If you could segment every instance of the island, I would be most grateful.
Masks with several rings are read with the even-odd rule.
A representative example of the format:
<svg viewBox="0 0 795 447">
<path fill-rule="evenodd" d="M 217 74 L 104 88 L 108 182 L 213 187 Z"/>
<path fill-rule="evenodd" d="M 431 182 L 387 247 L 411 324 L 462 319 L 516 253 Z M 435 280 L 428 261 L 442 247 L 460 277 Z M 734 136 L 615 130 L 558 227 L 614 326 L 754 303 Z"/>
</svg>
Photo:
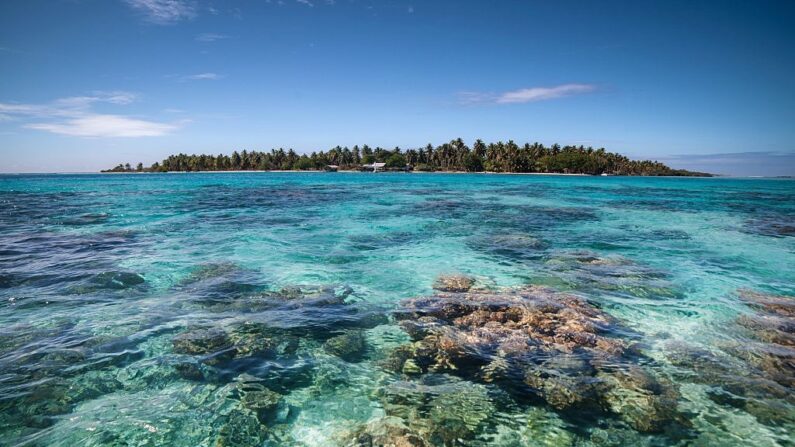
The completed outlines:
<svg viewBox="0 0 795 447">
<path fill-rule="evenodd" d="M 431 172 L 547 173 L 552 174 L 612 175 L 633 176 L 688 176 L 709 177 L 713 174 L 671 168 L 657 161 L 643 160 L 632 160 L 621 154 L 607 151 L 603 148 L 552 145 L 547 147 L 539 143 L 527 143 L 521 146 L 511 140 L 507 142 L 485 143 L 479 139 L 470 147 L 460 138 L 435 147 L 431 143 L 422 148 L 403 150 L 398 147 L 387 149 L 365 145 L 351 148 L 337 146 L 327 151 L 319 151 L 308 154 L 298 154 L 292 149 L 273 149 L 268 152 L 244 150 L 227 155 L 183 154 L 172 155 L 146 168 L 140 161 L 133 169 L 129 162 L 101 172 L 189 172 L 212 171 L 349 171 L 372 170 Z"/>
</svg>

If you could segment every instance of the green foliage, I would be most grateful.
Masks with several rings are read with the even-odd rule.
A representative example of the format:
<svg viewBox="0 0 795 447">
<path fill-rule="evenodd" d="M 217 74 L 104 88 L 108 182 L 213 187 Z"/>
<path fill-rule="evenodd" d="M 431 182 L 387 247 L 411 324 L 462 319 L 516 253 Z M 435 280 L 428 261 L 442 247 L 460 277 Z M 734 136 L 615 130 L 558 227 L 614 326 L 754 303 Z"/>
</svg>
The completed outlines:
<svg viewBox="0 0 795 447">
<path fill-rule="evenodd" d="M 464 167 L 466 171 L 471 172 L 479 172 L 483 171 L 483 160 L 474 153 L 471 153 L 466 156 Z"/>
<path fill-rule="evenodd" d="M 435 147 L 430 144 L 422 148 L 403 150 L 397 147 L 391 150 L 365 145 L 351 148 L 337 146 L 327 151 L 312 152 L 308 155 L 298 155 L 294 150 L 274 149 L 268 152 L 252 151 L 235 151 L 230 155 L 172 155 L 146 169 L 139 163 L 135 170 L 153 172 L 184 171 L 259 170 L 322 170 L 328 165 L 337 165 L 342 170 L 353 170 L 374 162 L 384 162 L 388 169 L 404 169 L 407 165 L 417 171 L 448 171 L 530 173 L 563 173 L 662 176 L 709 176 L 709 174 L 672 169 L 660 162 L 631 160 L 623 155 L 589 147 L 552 145 L 548 147 L 538 143 L 518 145 L 514 141 L 490 143 L 477 140 L 470 149 L 460 138 Z M 129 172 L 134 171 L 129 164 L 121 164 L 104 172 Z"/>
<path fill-rule="evenodd" d="M 315 169 L 315 164 L 308 156 L 304 156 L 300 158 L 294 165 L 293 169 L 298 170 L 308 170 Z"/>
<path fill-rule="evenodd" d="M 388 157 L 385 163 L 387 168 L 397 168 L 401 169 L 406 167 L 406 158 L 400 153 L 396 153 Z"/>
</svg>

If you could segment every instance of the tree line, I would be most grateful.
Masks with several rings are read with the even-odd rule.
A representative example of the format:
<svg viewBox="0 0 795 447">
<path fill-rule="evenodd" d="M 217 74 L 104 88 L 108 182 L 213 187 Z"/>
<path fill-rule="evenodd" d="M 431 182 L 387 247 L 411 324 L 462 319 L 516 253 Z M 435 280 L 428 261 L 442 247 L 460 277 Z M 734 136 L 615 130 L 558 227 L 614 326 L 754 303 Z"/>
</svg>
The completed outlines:
<svg viewBox="0 0 795 447">
<path fill-rule="evenodd" d="M 128 162 L 101 172 L 146 172 L 280 170 L 323 170 L 333 166 L 341 170 L 359 170 L 372 163 L 383 163 L 390 170 L 488 172 L 519 173 L 565 173 L 598 175 L 602 174 L 654 176 L 707 176 L 711 174 L 673 169 L 660 162 L 645 160 L 631 160 L 624 155 L 590 147 L 552 145 L 547 147 L 539 143 L 519 145 L 512 141 L 485 144 L 480 138 L 470 147 L 459 138 L 435 147 L 430 144 L 422 148 L 403 150 L 397 147 L 393 149 L 373 148 L 367 145 L 348 147 L 337 146 L 327 151 L 319 151 L 308 154 L 298 154 L 292 149 L 273 149 L 269 152 L 259 151 L 235 151 L 230 155 L 193 155 L 181 154 L 173 155 L 146 168 L 139 162 L 134 169 Z"/>
</svg>

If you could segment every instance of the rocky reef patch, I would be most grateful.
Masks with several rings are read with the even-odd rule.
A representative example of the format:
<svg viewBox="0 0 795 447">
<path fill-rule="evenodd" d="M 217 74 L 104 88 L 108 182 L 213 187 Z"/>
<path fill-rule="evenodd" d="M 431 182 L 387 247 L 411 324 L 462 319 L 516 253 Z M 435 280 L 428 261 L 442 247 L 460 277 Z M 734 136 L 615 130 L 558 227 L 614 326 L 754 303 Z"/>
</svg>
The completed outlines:
<svg viewBox="0 0 795 447">
<path fill-rule="evenodd" d="M 497 386 L 522 402 L 548 406 L 564 415 L 585 412 L 610 418 L 616 417 L 635 430 L 642 432 L 682 431 L 687 429 L 688 419 L 677 407 L 679 395 L 674 383 L 645 366 L 652 361 L 641 353 L 636 343 L 637 335 L 607 313 L 580 297 L 537 286 L 495 291 L 473 290 L 458 292 L 438 291 L 432 295 L 403 301 L 394 316 L 413 341 L 396 349 L 384 363 L 385 368 L 422 382 L 428 375 L 449 374 L 477 383 Z"/>
<path fill-rule="evenodd" d="M 708 397 L 718 404 L 743 410 L 752 415 L 762 424 L 784 430 L 795 425 L 795 360 L 795 298 L 791 297 L 767 294 L 749 290 L 739 290 L 737 296 L 751 311 L 740 315 L 727 326 L 728 332 L 734 336 L 717 341 L 714 349 L 696 346 L 683 341 L 673 341 L 666 344 L 666 356 L 671 363 L 682 369 L 680 380 L 709 385 Z"/>
<path fill-rule="evenodd" d="M 342 445 L 364 446 L 427 446 L 466 445 L 474 440 L 482 432 L 492 425 L 492 419 L 497 411 L 496 402 L 500 395 L 482 384 L 474 384 L 458 378 L 444 374 L 429 374 L 417 380 L 394 382 L 380 389 L 377 397 L 385 412 L 386 416 L 361 425 L 348 433 L 343 433 Z"/>
<path fill-rule="evenodd" d="M 306 375 L 306 371 L 291 364 L 284 368 L 282 362 L 291 363 L 301 343 L 318 343 L 324 352 L 349 362 L 361 361 L 369 349 L 362 331 L 386 323 L 388 317 L 379 309 L 346 301 L 350 290 L 327 287 L 304 287 L 287 287 L 279 291 L 253 295 L 244 299 L 238 299 L 224 305 L 216 304 L 211 308 L 215 311 L 233 309 L 238 312 L 245 307 L 247 311 L 245 318 L 233 320 L 223 325 L 189 327 L 172 337 L 172 349 L 174 353 L 189 356 L 179 370 L 186 378 L 203 379 L 207 377 L 207 367 L 218 369 L 214 374 L 224 377 L 247 371 L 264 360 L 273 360 L 266 369 L 278 370 L 283 369 L 299 376 Z"/>
<path fill-rule="evenodd" d="M 522 232 L 510 233 L 479 235 L 470 237 L 467 242 L 467 246 L 474 250 L 502 260 L 513 261 L 524 261 L 541 259 L 544 255 L 547 244 L 535 237 L 526 234 Z"/>
<path fill-rule="evenodd" d="M 791 237 L 795 236 L 795 224 L 793 224 L 793 214 L 787 215 L 772 215 L 759 218 L 749 219 L 745 224 L 743 231 L 752 234 L 756 234 L 773 237 Z"/>
<path fill-rule="evenodd" d="M 663 299 L 681 297 L 681 292 L 677 290 L 670 281 L 668 273 L 639 264 L 628 258 L 616 255 L 610 256 L 603 256 L 591 251 L 576 250 L 552 252 L 544 261 L 544 271 L 557 280 L 557 285 L 575 287 L 579 290 L 586 291 L 597 291 L 629 295 L 634 297 Z"/>
</svg>

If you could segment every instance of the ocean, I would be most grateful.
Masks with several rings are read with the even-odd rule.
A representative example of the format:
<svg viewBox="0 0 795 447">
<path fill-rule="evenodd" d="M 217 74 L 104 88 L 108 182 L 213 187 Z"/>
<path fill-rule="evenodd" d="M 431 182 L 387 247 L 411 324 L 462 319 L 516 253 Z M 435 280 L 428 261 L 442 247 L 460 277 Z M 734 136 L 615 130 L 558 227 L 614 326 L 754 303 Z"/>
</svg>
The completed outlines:
<svg viewBox="0 0 795 447">
<path fill-rule="evenodd" d="M 595 177 L 463 174 L 350 173 L 177 173 L 92 175 L 0 175 L 0 445 L 63 446 L 271 446 L 470 445 L 475 446 L 752 445 L 756 447 L 795 445 L 795 311 L 795 181 L 787 179 Z"/>
</svg>

